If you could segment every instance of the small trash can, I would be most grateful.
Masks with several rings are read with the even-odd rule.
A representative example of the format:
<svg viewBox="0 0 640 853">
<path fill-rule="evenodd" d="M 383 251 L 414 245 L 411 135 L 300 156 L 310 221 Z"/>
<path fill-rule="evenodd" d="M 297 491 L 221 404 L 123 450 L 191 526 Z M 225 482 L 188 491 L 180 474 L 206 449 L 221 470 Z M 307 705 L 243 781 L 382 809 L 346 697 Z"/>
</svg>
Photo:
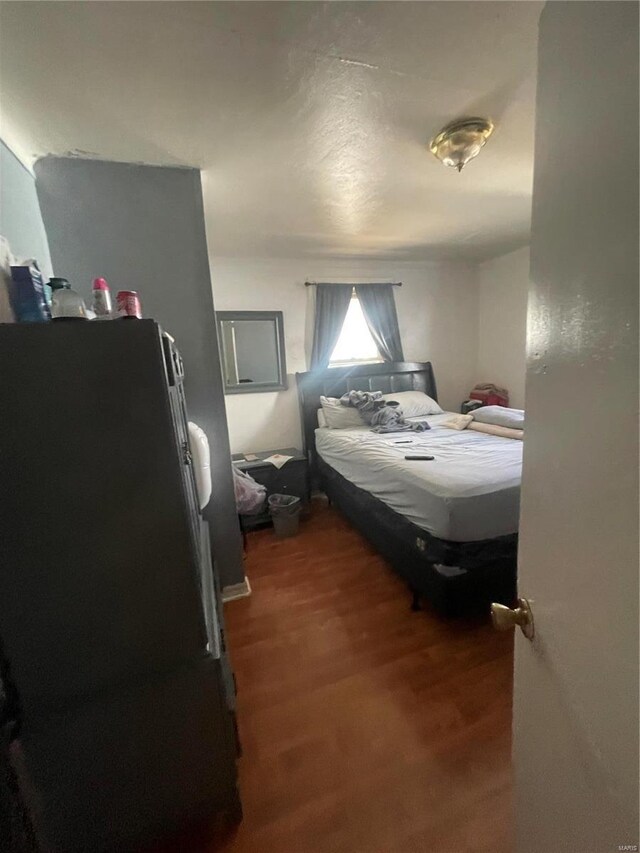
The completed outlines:
<svg viewBox="0 0 640 853">
<path fill-rule="evenodd" d="M 295 496 L 279 494 L 274 494 L 268 497 L 269 511 L 272 518 L 275 535 L 279 538 L 287 538 L 295 535 L 298 530 L 299 518 L 301 507 L 301 499 Z"/>
</svg>

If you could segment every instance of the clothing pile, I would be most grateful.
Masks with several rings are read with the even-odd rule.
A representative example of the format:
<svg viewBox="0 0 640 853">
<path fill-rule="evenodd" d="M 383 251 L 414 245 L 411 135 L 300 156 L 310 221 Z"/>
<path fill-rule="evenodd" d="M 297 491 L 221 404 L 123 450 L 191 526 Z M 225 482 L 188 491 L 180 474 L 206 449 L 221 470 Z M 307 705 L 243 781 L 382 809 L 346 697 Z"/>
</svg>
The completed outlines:
<svg viewBox="0 0 640 853">
<path fill-rule="evenodd" d="M 478 383 L 472 390 L 469 395 L 469 399 L 481 401 L 484 406 L 500 406 L 509 407 L 509 391 L 492 383 Z"/>
<path fill-rule="evenodd" d="M 422 432 L 431 428 L 426 421 L 414 422 L 407 422 L 398 403 L 383 399 L 382 391 L 359 391 L 353 390 L 344 394 L 340 399 L 342 405 L 356 408 L 364 421 L 372 427 L 372 431 L 380 434 L 398 432 L 411 431 Z"/>
</svg>

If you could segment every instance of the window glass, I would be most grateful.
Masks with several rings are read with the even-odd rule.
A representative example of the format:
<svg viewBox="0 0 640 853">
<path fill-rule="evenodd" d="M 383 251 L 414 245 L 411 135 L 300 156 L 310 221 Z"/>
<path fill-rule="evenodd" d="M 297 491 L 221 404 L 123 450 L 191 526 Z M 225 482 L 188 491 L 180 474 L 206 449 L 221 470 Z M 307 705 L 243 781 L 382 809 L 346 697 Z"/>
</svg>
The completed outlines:
<svg viewBox="0 0 640 853">
<path fill-rule="evenodd" d="M 367 324 L 359 301 L 354 291 L 338 341 L 331 357 L 330 364 L 346 364 L 356 362 L 377 362 L 382 360 Z"/>
</svg>

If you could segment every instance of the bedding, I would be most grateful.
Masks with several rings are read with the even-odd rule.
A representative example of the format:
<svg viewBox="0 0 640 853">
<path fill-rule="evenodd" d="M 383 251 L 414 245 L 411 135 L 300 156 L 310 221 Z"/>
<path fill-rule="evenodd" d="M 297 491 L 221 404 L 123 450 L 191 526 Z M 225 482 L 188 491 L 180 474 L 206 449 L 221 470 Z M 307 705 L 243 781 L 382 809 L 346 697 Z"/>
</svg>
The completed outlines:
<svg viewBox="0 0 640 853">
<path fill-rule="evenodd" d="M 443 413 L 443 410 L 435 400 L 422 391 L 403 391 L 399 392 L 383 394 L 382 397 L 385 401 L 397 401 L 405 418 L 417 417 Z"/>
<path fill-rule="evenodd" d="M 490 435 L 499 436 L 505 438 L 518 440 L 522 441 L 524 437 L 524 430 L 510 428 L 494 424 L 471 422 L 468 427 L 468 429 Z"/>
<path fill-rule="evenodd" d="M 457 430 L 463 430 L 468 428 L 473 421 L 472 415 L 468 414 L 458 414 L 460 415 L 455 415 L 450 419 L 444 422 L 443 426 Z M 320 426 L 325 425 L 319 423 Z"/>
<path fill-rule="evenodd" d="M 455 542 L 469 542 L 491 539 L 517 532 L 523 443 L 467 430 L 457 431 L 442 426 L 452 416 L 452 412 L 429 416 L 430 432 L 388 435 L 376 435 L 364 424 L 340 430 L 319 428 L 315 431 L 316 450 L 323 460 L 347 480 L 365 490 L 432 536 Z M 429 454 L 435 457 L 432 462 L 404 460 L 406 454 Z"/>
<path fill-rule="evenodd" d="M 362 427 L 364 423 L 357 409 L 342 405 L 339 399 L 331 397 L 320 396 L 320 401 L 327 428 L 332 429 L 346 429 L 354 427 Z"/>
<path fill-rule="evenodd" d="M 523 430 L 525 423 L 525 411 L 521 409 L 510 408 L 501 406 L 486 406 L 473 411 L 472 416 L 475 422 L 487 424 L 514 429 Z"/>
<path fill-rule="evenodd" d="M 342 405 L 355 408 L 361 416 L 362 421 L 370 426 L 374 433 L 394 433 L 408 431 L 414 431 L 418 432 L 430 429 L 428 422 L 424 420 L 420 421 L 408 421 L 396 401 L 384 401 L 381 391 L 373 391 L 351 390 L 343 395 L 340 399 Z"/>
</svg>

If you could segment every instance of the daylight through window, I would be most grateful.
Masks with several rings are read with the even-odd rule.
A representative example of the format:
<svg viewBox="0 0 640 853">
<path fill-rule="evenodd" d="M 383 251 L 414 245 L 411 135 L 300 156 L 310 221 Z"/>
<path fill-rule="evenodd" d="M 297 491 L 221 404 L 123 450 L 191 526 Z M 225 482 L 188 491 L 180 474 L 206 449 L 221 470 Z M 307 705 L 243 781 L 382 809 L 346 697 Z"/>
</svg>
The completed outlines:
<svg viewBox="0 0 640 853">
<path fill-rule="evenodd" d="M 356 362 L 377 362 L 382 360 L 374 340 L 369 329 L 358 298 L 354 290 L 339 338 L 330 360 L 330 365 L 343 364 L 348 364 Z"/>
</svg>

